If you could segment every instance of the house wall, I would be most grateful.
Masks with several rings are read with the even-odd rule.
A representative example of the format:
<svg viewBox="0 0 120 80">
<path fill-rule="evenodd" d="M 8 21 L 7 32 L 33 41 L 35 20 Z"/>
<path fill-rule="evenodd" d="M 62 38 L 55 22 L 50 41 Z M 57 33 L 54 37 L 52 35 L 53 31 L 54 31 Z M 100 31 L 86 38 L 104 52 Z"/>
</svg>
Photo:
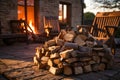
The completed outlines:
<svg viewBox="0 0 120 80">
<path fill-rule="evenodd" d="M 39 25 L 38 23 L 38 28 L 37 28 L 39 33 L 42 33 L 44 31 L 43 28 L 43 16 L 54 16 L 52 15 L 57 16 L 59 15 L 58 10 L 59 12 L 59 4 L 61 1 L 63 2 L 70 3 L 72 7 L 71 18 L 71 26 L 74 27 L 79 24 L 80 26 L 81 22 L 82 17 L 81 19 L 82 13 L 81 2 L 80 0 L 39 0 L 39 9 L 38 7 L 39 14 L 37 15 L 38 21 Z M 8 33 L 10 32 L 9 27 L 10 29 L 9 25 L 9 21 L 12 20 L 16 20 L 17 18 L 17 1 L 19 0 L 0 0 L 0 20 L 3 27 L 2 29 L 2 33 Z"/>
<path fill-rule="evenodd" d="M 74 27 L 77 25 L 80 25 L 81 24 L 82 16 L 82 12 L 81 1 L 79 0 L 40 0 L 39 5 L 40 3 L 40 9 L 39 7 L 40 11 L 40 14 L 39 12 L 40 16 L 40 25 L 39 30 L 40 28 L 40 33 L 44 32 L 43 31 L 43 17 L 46 16 L 59 16 L 59 3 L 62 2 L 70 3 L 72 7 L 70 8 L 72 8 L 71 11 L 72 11 L 71 14 L 71 26 Z"/>
<path fill-rule="evenodd" d="M 17 19 L 17 6 L 16 2 L 17 4 L 17 0 L 0 0 L 0 18 L 1 24 L 3 28 L 2 29 L 2 33 L 9 33 L 10 32 L 9 27 L 10 29 L 9 24 L 9 20 L 12 20 Z"/>
</svg>

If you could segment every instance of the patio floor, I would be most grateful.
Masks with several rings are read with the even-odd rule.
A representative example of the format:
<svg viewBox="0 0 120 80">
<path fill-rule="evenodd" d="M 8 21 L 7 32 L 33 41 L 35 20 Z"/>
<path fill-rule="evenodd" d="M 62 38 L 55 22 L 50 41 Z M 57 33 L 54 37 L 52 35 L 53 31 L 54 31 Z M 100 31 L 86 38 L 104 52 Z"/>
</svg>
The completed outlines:
<svg viewBox="0 0 120 80">
<path fill-rule="evenodd" d="M 11 46 L 4 46 L 6 45 L 0 46 L 0 80 L 120 80 L 120 49 L 117 49 L 117 52 L 114 57 L 115 62 L 112 69 L 98 72 L 95 72 L 85 73 L 81 75 L 74 75 L 70 76 L 60 75 L 54 75 L 49 72 L 47 71 L 49 70 L 42 70 L 44 69 L 39 70 L 33 63 L 33 56 L 35 53 L 35 48 L 39 46 L 42 46 L 42 44 L 31 44 L 27 45 L 24 43 L 17 43 Z"/>
</svg>

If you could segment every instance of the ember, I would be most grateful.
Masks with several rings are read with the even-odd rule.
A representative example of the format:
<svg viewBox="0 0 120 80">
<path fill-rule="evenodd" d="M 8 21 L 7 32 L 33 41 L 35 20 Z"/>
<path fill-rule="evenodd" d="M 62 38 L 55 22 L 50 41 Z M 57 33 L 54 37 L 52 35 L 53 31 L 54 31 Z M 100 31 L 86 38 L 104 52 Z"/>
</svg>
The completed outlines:
<svg viewBox="0 0 120 80">
<path fill-rule="evenodd" d="M 76 74 L 80 74 L 93 71 L 102 71 L 109 68 L 112 65 L 113 61 L 113 57 L 109 48 L 103 42 L 96 39 L 90 34 L 85 30 L 79 32 L 79 31 L 77 32 L 73 30 L 69 31 L 61 30 L 61 31 L 58 36 L 53 39 L 46 42 L 45 43 L 42 48 L 38 47 L 36 48 L 36 52 L 34 58 L 34 62 L 39 68 L 40 69 L 44 68 L 48 69 L 51 73 L 56 75 L 57 74 L 62 74 L 69 75 Z"/>
</svg>

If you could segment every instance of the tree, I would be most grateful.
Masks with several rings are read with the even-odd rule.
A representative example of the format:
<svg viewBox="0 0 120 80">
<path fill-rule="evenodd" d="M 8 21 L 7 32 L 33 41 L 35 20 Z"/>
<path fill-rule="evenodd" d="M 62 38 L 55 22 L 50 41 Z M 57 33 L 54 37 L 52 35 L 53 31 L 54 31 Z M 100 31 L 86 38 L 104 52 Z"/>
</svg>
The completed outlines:
<svg viewBox="0 0 120 80">
<path fill-rule="evenodd" d="M 113 9 L 111 8 L 116 8 L 120 9 L 120 0 L 93 0 L 98 3 L 103 4 L 101 7 L 108 8 Z"/>
<path fill-rule="evenodd" d="M 95 16 L 94 13 L 90 12 L 86 12 L 85 14 L 84 12 L 84 24 L 87 25 L 91 25 Z"/>
</svg>

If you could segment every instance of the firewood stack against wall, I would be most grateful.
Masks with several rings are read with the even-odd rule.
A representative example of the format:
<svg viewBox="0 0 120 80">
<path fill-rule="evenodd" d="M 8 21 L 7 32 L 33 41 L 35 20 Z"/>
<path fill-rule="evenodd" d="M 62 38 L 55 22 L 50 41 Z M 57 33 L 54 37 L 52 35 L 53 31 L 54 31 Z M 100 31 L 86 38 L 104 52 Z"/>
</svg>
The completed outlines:
<svg viewBox="0 0 120 80">
<path fill-rule="evenodd" d="M 55 75 L 60 74 L 70 75 L 75 74 L 75 75 L 80 74 L 81 74 L 93 71 L 102 71 L 106 69 L 108 69 L 112 66 L 113 62 L 113 57 L 112 55 L 109 47 L 107 47 L 107 45 L 102 42 L 104 41 L 100 41 L 96 39 L 90 34 L 85 30 L 83 29 L 82 31 L 78 31 L 70 30 L 71 31 L 61 30 L 61 31 L 58 36 L 44 43 L 43 47 L 42 48 L 38 46 L 36 49 L 36 52 L 33 59 L 34 59 L 34 64 L 38 66 L 39 69 L 46 69 L 50 72 Z"/>
</svg>

